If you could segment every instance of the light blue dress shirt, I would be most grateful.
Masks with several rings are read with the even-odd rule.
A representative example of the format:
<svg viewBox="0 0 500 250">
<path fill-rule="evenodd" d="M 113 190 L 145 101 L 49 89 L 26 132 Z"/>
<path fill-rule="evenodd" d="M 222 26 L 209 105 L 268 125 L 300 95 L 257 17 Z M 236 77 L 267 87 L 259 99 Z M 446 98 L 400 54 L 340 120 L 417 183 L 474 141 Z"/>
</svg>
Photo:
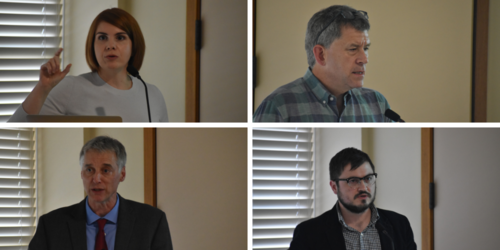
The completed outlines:
<svg viewBox="0 0 500 250">
<path fill-rule="evenodd" d="M 103 217 L 99 217 L 98 215 L 94 213 L 88 204 L 88 196 L 86 202 L 86 211 L 87 219 L 86 224 L 86 228 L 87 250 L 94 250 L 96 237 L 99 229 L 98 225 L 97 220 L 103 218 L 108 220 L 104 228 L 106 244 L 107 244 L 108 250 L 114 250 L 117 225 L 118 212 L 119 204 L 119 198 L 117 194 L 117 201 L 113 209 L 107 214 Z"/>
</svg>

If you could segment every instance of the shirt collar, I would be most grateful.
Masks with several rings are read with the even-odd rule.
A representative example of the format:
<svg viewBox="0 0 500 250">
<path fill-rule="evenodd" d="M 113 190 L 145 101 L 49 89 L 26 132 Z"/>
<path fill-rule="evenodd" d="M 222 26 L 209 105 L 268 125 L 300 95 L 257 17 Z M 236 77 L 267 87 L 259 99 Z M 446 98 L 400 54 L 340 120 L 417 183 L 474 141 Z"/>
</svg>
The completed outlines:
<svg viewBox="0 0 500 250">
<path fill-rule="evenodd" d="M 312 72 L 311 68 L 308 68 L 303 78 L 305 81 L 307 85 L 312 91 L 313 93 L 317 98 L 319 100 L 324 104 L 328 103 L 331 96 L 335 99 L 335 96 L 329 92 L 326 88 Z M 351 90 L 350 90 L 344 94 L 344 105 L 347 100 L 349 100 L 351 94 Z"/>
<path fill-rule="evenodd" d="M 88 204 L 88 196 L 86 199 L 86 203 L 85 201 L 86 206 L 87 224 L 88 225 L 95 223 L 97 220 L 103 218 L 111 222 L 116 224 L 117 222 L 118 215 L 119 201 L 120 200 L 118 194 L 117 195 L 117 201 L 115 205 L 111 211 L 103 217 L 99 217 L 98 215 L 94 213 Z"/>
<path fill-rule="evenodd" d="M 90 77 L 88 77 L 93 79 L 89 80 L 91 79 L 87 79 L 93 84 L 97 86 L 106 86 L 109 88 L 115 89 L 116 90 L 120 90 L 113 87 L 106 82 L 101 78 L 97 72 L 91 72 Z M 132 87 L 129 89 L 128 90 L 134 89 L 137 84 L 134 83 L 134 77 L 127 75 L 132 81 Z M 121 89 L 120 91 L 122 91 Z"/>
<path fill-rule="evenodd" d="M 371 217 L 370 222 L 368 226 L 371 226 L 375 224 L 380 217 L 377 209 L 372 203 L 369 208 L 370 208 L 371 212 Z M 340 223 L 346 228 L 348 228 L 348 226 L 345 222 L 342 216 L 340 209 L 339 201 L 337 201 L 336 208 L 339 220 Z"/>
</svg>

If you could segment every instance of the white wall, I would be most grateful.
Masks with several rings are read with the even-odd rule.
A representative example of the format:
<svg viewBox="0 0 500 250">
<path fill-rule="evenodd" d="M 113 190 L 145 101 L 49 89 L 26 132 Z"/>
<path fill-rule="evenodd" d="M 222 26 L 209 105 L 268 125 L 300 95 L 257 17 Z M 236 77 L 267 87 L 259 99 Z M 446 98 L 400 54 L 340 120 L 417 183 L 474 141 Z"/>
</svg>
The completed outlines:
<svg viewBox="0 0 500 250">
<path fill-rule="evenodd" d="M 64 67 L 71 62 L 72 66 L 69 75 L 79 75 L 91 71 L 86 62 L 85 55 L 85 46 L 88 33 L 91 24 L 94 19 L 99 13 L 108 8 L 117 7 L 118 3 L 117 0 L 65 0 L 64 38 Z"/>
<path fill-rule="evenodd" d="M 119 0 L 119 7 L 124 9 L 133 15 L 139 23 L 145 39 L 146 45 L 146 51 L 143 64 L 140 72 L 143 79 L 147 82 L 156 85 L 160 90 L 165 98 L 170 122 L 185 122 L 185 86 L 186 20 L 186 0 Z"/>
<path fill-rule="evenodd" d="M 500 216 L 498 216 L 498 208 L 500 204 L 500 197 L 498 193 L 498 176 L 500 176 L 500 170 L 498 166 L 500 159 L 499 151 L 500 145 L 500 129 L 496 128 L 435 128 L 434 133 L 434 179 L 436 192 L 435 197 L 436 206 L 434 210 L 434 244 L 436 250 L 461 249 L 498 249 L 499 239 L 497 230 L 500 223 Z"/>
<path fill-rule="evenodd" d="M 38 171 L 38 214 L 42 215 L 58 208 L 68 206 L 80 202 L 84 197 L 84 193 L 82 181 L 80 176 L 79 157 L 80 150 L 83 145 L 83 128 L 38 128 Z"/>
<path fill-rule="evenodd" d="M 330 179 L 329 170 L 329 163 L 332 157 L 338 152 L 347 147 L 353 147 L 361 149 L 362 136 L 361 128 L 316 128 L 315 131 L 315 206 L 315 216 L 318 216 L 331 209 L 337 201 L 337 197 L 331 189 L 329 183 Z"/>
<path fill-rule="evenodd" d="M 409 219 L 414 235 L 417 249 L 421 249 L 421 130 L 417 128 L 367 128 L 363 130 L 363 151 L 368 153 L 375 167 L 375 172 L 378 173 L 377 184 L 376 206 L 385 209 L 397 212 L 404 215 Z"/>
</svg>

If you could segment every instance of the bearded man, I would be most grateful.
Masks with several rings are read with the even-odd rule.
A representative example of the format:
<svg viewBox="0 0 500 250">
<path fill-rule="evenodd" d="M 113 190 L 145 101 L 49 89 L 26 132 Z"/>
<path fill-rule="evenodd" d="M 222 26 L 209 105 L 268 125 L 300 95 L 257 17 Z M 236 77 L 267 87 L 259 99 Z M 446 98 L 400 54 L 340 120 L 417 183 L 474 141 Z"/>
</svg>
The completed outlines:
<svg viewBox="0 0 500 250">
<path fill-rule="evenodd" d="M 307 249 L 311 250 L 315 249 L 372 250 L 393 250 L 397 249 L 416 250 L 413 233 L 408 219 L 401 214 L 374 207 L 377 174 L 374 169 L 374 165 L 367 154 L 355 148 L 346 148 L 335 155 L 330 162 L 330 185 L 332 190 L 339 198 L 333 209 L 315 218 L 302 222 L 295 228 L 293 238 L 289 250 Z"/>
</svg>

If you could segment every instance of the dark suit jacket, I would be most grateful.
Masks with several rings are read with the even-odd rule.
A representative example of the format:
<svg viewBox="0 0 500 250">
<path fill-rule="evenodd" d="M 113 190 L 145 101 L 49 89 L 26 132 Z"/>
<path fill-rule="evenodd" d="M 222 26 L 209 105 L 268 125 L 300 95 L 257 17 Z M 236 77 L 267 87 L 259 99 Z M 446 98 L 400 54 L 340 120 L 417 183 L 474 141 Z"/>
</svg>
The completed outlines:
<svg viewBox="0 0 500 250">
<path fill-rule="evenodd" d="M 120 196 L 120 203 L 118 213 L 116 237 L 115 240 L 115 250 L 162 249 L 173 249 L 168 225 L 165 213 L 157 208 L 125 199 Z M 49 249 L 58 250 L 62 249 L 67 250 L 87 250 L 86 241 L 86 215 L 85 198 L 81 203 L 58 209 L 51 212 L 40 217 L 35 235 L 31 241 L 28 249 L 33 250 L 44 250 Z"/>
<path fill-rule="evenodd" d="M 346 246 L 342 230 L 342 226 L 339 220 L 335 205 L 333 209 L 315 218 L 302 222 L 295 228 L 293 238 L 289 250 L 318 250 L 322 249 L 337 250 L 345 250 Z M 379 234 L 382 250 L 389 250 L 393 249 L 391 241 L 394 243 L 394 250 L 417 250 L 412 230 L 408 220 L 405 216 L 394 212 L 377 208 L 380 217 L 377 221 L 375 225 Z"/>
</svg>

